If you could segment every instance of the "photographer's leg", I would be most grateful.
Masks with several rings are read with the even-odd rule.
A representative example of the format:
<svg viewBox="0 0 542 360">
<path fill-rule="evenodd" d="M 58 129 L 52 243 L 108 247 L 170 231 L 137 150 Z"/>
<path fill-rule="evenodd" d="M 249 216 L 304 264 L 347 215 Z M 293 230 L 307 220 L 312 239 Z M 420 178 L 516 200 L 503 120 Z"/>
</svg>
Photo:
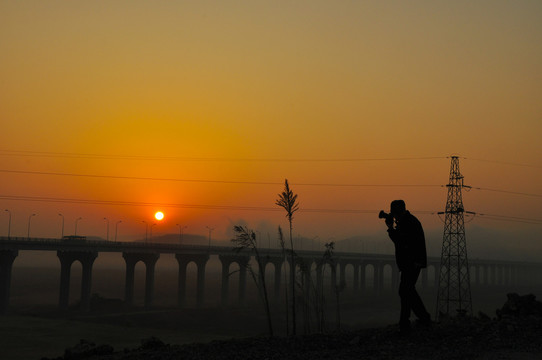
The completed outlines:
<svg viewBox="0 0 542 360">
<path fill-rule="evenodd" d="M 422 300 L 421 299 L 414 286 L 413 291 L 411 298 L 411 308 L 414 313 L 419 320 L 420 324 L 424 325 L 428 325 L 431 323 L 430 316 L 425 307 Z"/>
<path fill-rule="evenodd" d="M 402 270 L 399 288 L 399 294 L 401 302 L 401 308 L 399 325 L 401 333 L 408 333 L 410 330 L 410 322 L 412 290 L 414 285 L 411 271 Z"/>
</svg>

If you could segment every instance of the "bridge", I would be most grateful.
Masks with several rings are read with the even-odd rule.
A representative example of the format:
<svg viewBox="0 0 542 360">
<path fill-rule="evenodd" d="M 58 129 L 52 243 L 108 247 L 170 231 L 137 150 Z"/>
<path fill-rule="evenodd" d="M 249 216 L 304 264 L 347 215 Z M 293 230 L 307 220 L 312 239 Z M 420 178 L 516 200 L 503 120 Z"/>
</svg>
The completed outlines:
<svg viewBox="0 0 542 360">
<path fill-rule="evenodd" d="M 11 275 L 13 263 L 20 251 L 56 251 L 60 264 L 59 305 L 60 309 L 67 309 L 69 301 L 71 266 L 76 260 L 82 264 L 81 297 L 81 308 L 88 311 L 90 307 L 93 263 L 100 253 L 111 252 L 122 253 L 126 268 L 125 289 L 124 302 L 133 306 L 134 298 L 135 265 L 141 261 L 145 266 L 145 294 L 144 305 L 148 308 L 152 307 L 154 294 L 155 266 L 161 254 L 174 254 L 178 264 L 178 307 L 185 307 L 187 267 L 192 262 L 197 266 L 196 304 L 199 308 L 204 304 L 205 269 L 210 256 L 217 256 L 221 263 L 221 302 L 224 306 L 228 303 L 229 291 L 229 269 L 231 264 L 236 263 L 240 266 L 239 275 L 238 297 L 240 302 L 244 301 L 246 291 L 247 273 L 246 265 L 255 257 L 251 251 L 245 250 L 238 252 L 231 246 L 216 246 L 131 242 L 95 241 L 85 240 L 75 241 L 51 238 L 26 238 L 0 237 L 0 313 L 6 313 L 9 306 Z M 399 276 L 393 255 L 340 252 L 335 252 L 332 261 L 322 262 L 322 251 L 296 250 L 296 270 L 303 268 L 311 270 L 303 272 L 308 284 L 314 272 L 317 284 L 322 284 L 322 267 L 330 267 L 330 284 L 333 289 L 338 284 L 344 284 L 355 293 L 362 293 L 368 290 L 381 291 L 386 287 L 397 288 Z M 542 274 L 542 263 L 532 263 L 471 259 L 469 262 L 471 283 L 478 285 L 539 285 L 541 279 L 532 274 Z M 264 267 L 273 266 L 274 270 L 272 294 L 277 301 L 280 295 L 282 274 L 283 269 L 291 269 L 290 256 L 285 257 L 281 249 L 259 249 L 261 259 L 264 263 Z M 428 267 L 421 272 L 421 288 L 437 287 L 440 268 L 440 258 L 428 257 Z M 385 285 L 384 277 L 391 281 Z M 353 275 L 347 278 L 347 272 Z M 372 274 L 368 280 L 366 274 Z M 430 282 L 429 273 L 433 275 Z"/>
</svg>

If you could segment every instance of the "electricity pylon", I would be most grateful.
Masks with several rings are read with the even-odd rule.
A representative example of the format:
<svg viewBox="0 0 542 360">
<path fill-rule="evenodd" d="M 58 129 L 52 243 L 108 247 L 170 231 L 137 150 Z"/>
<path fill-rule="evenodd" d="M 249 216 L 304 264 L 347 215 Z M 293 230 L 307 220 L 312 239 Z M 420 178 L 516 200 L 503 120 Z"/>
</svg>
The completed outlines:
<svg viewBox="0 0 542 360">
<path fill-rule="evenodd" d="M 452 156 L 446 206 L 446 210 L 438 213 L 445 215 L 443 239 L 439 280 L 439 287 L 437 301 L 437 311 L 436 318 L 443 316 L 453 316 L 455 312 L 457 316 L 472 315 L 472 304 L 470 288 L 470 279 L 465 235 L 464 218 L 464 213 L 475 214 L 464 210 L 462 199 L 462 188 L 472 188 L 463 184 L 463 177 L 460 172 L 459 167 L 459 158 L 456 156 Z"/>
</svg>

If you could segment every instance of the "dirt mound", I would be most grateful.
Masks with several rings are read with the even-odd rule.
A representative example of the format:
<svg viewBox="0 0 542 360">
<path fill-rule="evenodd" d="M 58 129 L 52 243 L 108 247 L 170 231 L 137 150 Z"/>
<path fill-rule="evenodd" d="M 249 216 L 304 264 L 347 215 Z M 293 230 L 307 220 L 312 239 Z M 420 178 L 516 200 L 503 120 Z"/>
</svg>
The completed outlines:
<svg viewBox="0 0 542 360">
<path fill-rule="evenodd" d="M 536 296 L 532 294 L 521 296 L 516 293 L 510 293 L 506 295 L 508 299 L 501 309 L 496 311 L 498 317 L 501 319 L 504 317 L 530 318 L 542 319 L 542 302 L 536 300 Z"/>
</svg>

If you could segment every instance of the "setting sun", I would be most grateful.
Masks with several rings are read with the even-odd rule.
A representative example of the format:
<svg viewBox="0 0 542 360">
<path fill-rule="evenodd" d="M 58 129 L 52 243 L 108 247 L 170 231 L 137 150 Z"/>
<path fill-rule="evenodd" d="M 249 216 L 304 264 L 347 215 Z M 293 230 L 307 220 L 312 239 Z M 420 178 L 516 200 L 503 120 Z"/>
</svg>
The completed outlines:
<svg viewBox="0 0 542 360">
<path fill-rule="evenodd" d="M 155 213 L 155 219 L 159 221 L 163 220 L 164 216 L 163 212 L 158 211 L 158 212 Z"/>
</svg>

